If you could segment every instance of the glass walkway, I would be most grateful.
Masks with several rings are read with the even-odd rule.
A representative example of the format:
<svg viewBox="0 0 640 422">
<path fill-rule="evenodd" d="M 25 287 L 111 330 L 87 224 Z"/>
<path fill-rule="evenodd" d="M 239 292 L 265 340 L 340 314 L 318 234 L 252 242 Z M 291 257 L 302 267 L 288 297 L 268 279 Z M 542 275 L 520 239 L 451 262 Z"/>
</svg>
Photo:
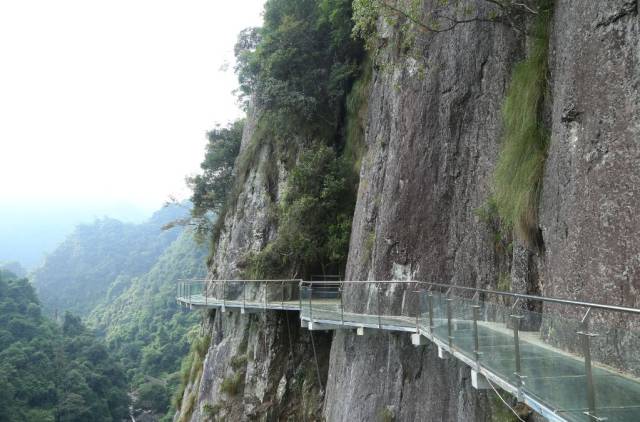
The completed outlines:
<svg viewBox="0 0 640 422">
<path fill-rule="evenodd" d="M 629 327 L 638 326 L 639 309 L 525 295 L 416 281 L 313 281 L 291 280 L 188 280 L 178 282 L 177 302 L 190 308 L 234 309 L 246 313 L 268 310 L 298 311 L 303 325 L 312 330 L 357 329 L 359 335 L 370 329 L 376 329 L 412 333 L 412 343 L 420 345 L 429 340 L 437 345 L 441 358 L 454 357 L 471 367 L 474 388 L 501 387 L 549 420 L 558 421 L 640 421 L 640 334 Z M 349 297 L 357 297 L 359 307 L 351 305 Z M 544 313 L 530 311 L 544 308 Z"/>
</svg>

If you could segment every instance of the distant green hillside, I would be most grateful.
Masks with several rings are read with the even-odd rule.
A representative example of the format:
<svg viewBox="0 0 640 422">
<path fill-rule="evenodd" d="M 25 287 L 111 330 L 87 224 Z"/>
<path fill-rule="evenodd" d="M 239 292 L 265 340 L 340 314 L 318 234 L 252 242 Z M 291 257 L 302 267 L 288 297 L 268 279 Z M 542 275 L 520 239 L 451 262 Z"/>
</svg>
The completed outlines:
<svg viewBox="0 0 640 422">
<path fill-rule="evenodd" d="M 85 328 L 77 317 L 66 314 L 61 327 L 43 316 L 34 289 L 26 279 L 18 279 L 5 273 L 0 275 L 0 422 L 103 421 L 120 421 L 128 416 L 127 385 L 123 370 L 110 355 L 105 347 Z"/>
<path fill-rule="evenodd" d="M 105 299 L 110 291 L 112 295 L 127 288 L 131 278 L 145 274 L 155 264 L 157 259 L 178 236 L 181 228 L 162 231 L 162 225 L 187 215 L 187 210 L 176 205 L 162 209 L 154 214 L 149 221 L 142 224 L 125 223 L 109 218 L 100 219 L 89 225 L 81 225 L 52 253 L 47 257 L 43 266 L 35 271 L 31 280 L 36 287 L 44 308 L 48 313 L 69 311 L 81 315 L 86 315 Z"/>
<path fill-rule="evenodd" d="M 45 255 L 55 249 L 74 229 L 79 224 L 88 224 L 101 217 L 108 216 L 122 221 L 139 223 L 149 218 L 150 212 L 137 208 L 131 204 L 108 201 L 103 202 L 87 200 L 77 200 L 53 201 L 45 199 L 28 199 L 17 201 L 12 201 L 5 198 L 0 198 L 0 261 L 19 261 L 27 270 L 31 271 L 43 264 Z"/>
<path fill-rule="evenodd" d="M 191 230 L 187 229 L 168 247 L 148 273 L 130 280 L 128 287 L 116 295 L 110 292 L 108 301 L 96 308 L 88 317 L 88 323 L 106 338 L 110 349 L 121 357 L 121 361 L 125 366 L 133 389 L 149 393 L 152 398 L 142 397 L 136 404 L 140 407 L 147 408 L 163 414 L 167 409 L 171 392 L 177 384 L 177 373 L 182 359 L 188 350 L 187 334 L 196 324 L 196 313 L 181 312 L 175 302 L 175 285 L 177 279 L 203 277 L 206 273 L 205 260 L 207 249 L 197 245 L 193 238 Z"/>
<path fill-rule="evenodd" d="M 148 222 L 141 224 L 127 224 L 111 219 L 98 220 L 94 224 L 80 226 L 46 260 L 45 265 L 34 273 L 32 280 L 48 313 L 70 311 L 81 315 L 98 336 L 105 339 L 110 354 L 117 357 L 125 371 L 124 379 L 133 393 L 135 410 L 152 411 L 158 418 L 168 410 L 170 396 L 177 383 L 180 364 L 189 347 L 187 335 L 196 325 L 197 314 L 181 311 L 175 302 L 175 286 L 178 278 L 205 277 L 207 248 L 197 244 L 193 236 L 193 231 L 179 226 L 163 231 L 161 226 L 184 217 L 190 212 L 182 206 L 172 206 L 156 212 Z"/>
</svg>

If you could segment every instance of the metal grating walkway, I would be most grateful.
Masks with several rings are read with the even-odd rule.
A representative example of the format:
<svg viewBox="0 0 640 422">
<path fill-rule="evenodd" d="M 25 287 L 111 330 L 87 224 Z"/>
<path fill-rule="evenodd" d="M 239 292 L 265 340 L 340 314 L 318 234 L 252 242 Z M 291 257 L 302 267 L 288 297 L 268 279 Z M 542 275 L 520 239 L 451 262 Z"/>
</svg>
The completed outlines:
<svg viewBox="0 0 640 422">
<path fill-rule="evenodd" d="M 238 309 L 244 313 L 272 310 L 299 311 L 302 325 L 312 330 L 355 328 L 360 335 L 369 328 L 412 333 L 413 344 L 420 345 L 427 339 L 436 344 L 442 357 L 453 356 L 471 367 L 475 388 L 486 388 L 488 383 L 501 387 L 548 419 L 558 421 L 640 421 L 640 379 L 636 377 L 640 370 L 639 353 L 640 335 L 627 328 L 636 324 L 640 313 L 638 309 L 532 296 L 416 281 L 358 282 L 350 281 L 254 280 L 190 280 L 178 282 L 177 302 L 190 308 Z M 350 305 L 349 297 L 368 298 L 362 310 Z M 559 316 L 558 308 L 571 307 L 569 314 L 578 315 L 575 319 Z M 550 309 L 544 313 L 529 311 L 533 302 Z"/>
</svg>

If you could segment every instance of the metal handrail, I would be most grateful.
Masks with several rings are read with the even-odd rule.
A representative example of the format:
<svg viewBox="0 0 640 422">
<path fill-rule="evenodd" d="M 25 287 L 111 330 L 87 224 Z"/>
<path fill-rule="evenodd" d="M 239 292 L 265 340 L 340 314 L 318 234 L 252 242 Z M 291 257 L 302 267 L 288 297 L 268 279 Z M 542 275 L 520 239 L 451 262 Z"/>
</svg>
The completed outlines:
<svg viewBox="0 0 640 422">
<path fill-rule="evenodd" d="M 518 293 L 492 290 L 458 285 L 412 280 L 401 281 L 397 280 L 374 281 L 360 280 L 346 280 L 342 281 L 330 280 L 314 280 L 314 281 L 298 279 L 278 279 L 266 280 L 244 279 L 215 280 L 207 279 L 197 279 L 181 280 L 177 280 L 184 285 L 192 285 L 206 282 L 210 283 L 231 282 L 254 283 L 284 283 L 286 282 L 297 283 L 301 286 L 309 286 L 318 288 L 349 284 L 372 284 L 376 285 L 385 284 L 405 284 L 412 283 L 417 287 L 421 285 L 435 287 L 467 291 L 476 294 L 481 293 L 528 300 L 537 301 L 612 311 L 640 315 L 640 309 L 624 306 L 557 298 Z"/>
<path fill-rule="evenodd" d="M 510 303 L 509 319 L 502 322 L 512 330 L 514 367 L 507 369 L 516 377 L 515 384 L 509 384 L 510 392 L 518 397 L 518 401 L 523 401 L 526 395 L 530 394 L 524 381 L 526 377 L 521 359 L 521 321 L 525 318 L 516 306 L 526 300 L 560 304 L 588 308 L 582 319 L 580 331 L 574 332 L 581 338 L 584 360 L 585 394 L 587 401 L 587 411 L 582 413 L 598 421 L 597 393 L 594 383 L 591 354 L 591 337 L 598 335 L 588 331 L 588 322 L 591 310 L 596 309 L 640 315 L 640 309 L 621 306 L 500 291 L 464 286 L 414 280 L 358 281 L 284 279 L 280 280 L 215 280 L 207 279 L 197 280 L 191 279 L 178 281 L 178 295 L 188 295 L 188 301 L 181 300 L 190 307 L 197 304 L 192 302 L 192 286 L 204 284 L 206 286 L 222 283 L 222 312 L 227 304 L 226 290 L 227 284 L 231 282 L 242 283 L 242 309 L 246 308 L 246 283 L 256 283 L 265 290 L 262 307 L 267 310 L 271 301 L 272 309 L 299 310 L 301 319 L 308 322 L 310 328 L 319 321 L 320 327 L 327 322 L 324 320 L 322 303 L 316 316 L 314 310 L 313 289 L 320 293 L 336 291 L 339 296 L 339 316 L 329 317 L 329 324 L 345 325 L 344 286 L 350 284 L 373 285 L 375 289 L 375 314 L 363 314 L 372 317 L 377 316 L 377 329 L 398 329 L 393 322 L 383 321 L 383 310 L 381 304 L 382 286 L 391 284 L 404 285 L 402 302 L 404 307 L 406 294 L 426 294 L 428 318 L 423 330 L 420 324 L 420 318 L 424 318 L 422 300 L 418 301 L 418 307 L 415 317 L 415 336 L 425 335 L 429 337 L 447 352 L 454 354 L 464 361 L 460 356 L 455 336 L 458 330 L 453 313 L 453 306 L 456 299 L 452 291 L 474 292 L 470 300 L 464 295 L 465 301 L 470 304 L 472 312 L 471 318 L 473 334 L 472 359 L 469 364 L 475 367 L 477 371 L 491 370 L 485 363 L 482 353 L 479 334 L 480 306 L 480 294 L 515 298 Z M 434 329 L 434 296 L 446 300 L 444 311 L 440 302 L 440 313 L 446 312 L 446 334 L 437 334 Z M 299 287 L 296 303 L 297 307 L 285 308 L 285 286 L 297 283 Z M 274 285 L 280 288 L 280 298 L 269 301 L 267 292 Z M 361 322 L 356 319 L 349 322 L 352 327 Z M 204 293 L 206 307 L 208 294 L 205 286 Z M 303 298 L 303 290 L 308 290 L 308 298 Z M 371 320 L 366 325 L 370 327 L 376 323 Z M 308 299 L 308 308 L 304 314 Z M 408 327 L 400 325 L 404 329 Z"/>
<path fill-rule="evenodd" d="M 195 284 L 205 282 L 254 282 L 258 283 L 271 282 L 281 282 L 285 281 L 296 282 L 300 282 L 304 280 L 300 279 L 266 279 L 268 280 L 262 279 L 203 279 L 177 279 L 177 282 L 180 282 L 190 284 Z"/>
<path fill-rule="evenodd" d="M 316 286 L 324 284 L 401 284 L 413 283 L 420 285 L 434 286 L 443 288 L 470 291 L 476 293 L 483 293 L 523 299 L 568 305 L 622 312 L 640 315 L 640 309 L 627 307 L 623 306 L 573 300 L 540 296 L 510 292 L 498 291 L 472 287 L 439 283 L 410 280 L 400 281 L 396 280 L 378 281 L 359 281 L 354 280 L 350 281 L 342 281 L 338 282 L 334 281 L 302 281 L 300 285 L 310 285 L 312 284 Z"/>
</svg>

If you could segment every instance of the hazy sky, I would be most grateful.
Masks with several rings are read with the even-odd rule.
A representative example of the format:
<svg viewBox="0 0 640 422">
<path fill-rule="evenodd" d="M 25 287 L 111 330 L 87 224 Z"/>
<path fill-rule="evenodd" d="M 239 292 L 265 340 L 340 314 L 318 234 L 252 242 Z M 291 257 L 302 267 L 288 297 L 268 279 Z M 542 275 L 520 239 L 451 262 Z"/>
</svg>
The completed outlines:
<svg viewBox="0 0 640 422">
<path fill-rule="evenodd" d="M 147 210 L 158 208 L 169 194 L 185 193 L 184 176 L 197 171 L 203 156 L 206 130 L 241 115 L 232 92 L 237 83 L 232 71 L 233 47 L 238 32 L 245 27 L 260 25 L 263 0 L 55 0 L 2 0 L 0 9 L 0 206 L 44 200 L 59 202 L 125 202 Z M 226 73 L 219 70 L 226 63 L 231 63 Z"/>
</svg>

